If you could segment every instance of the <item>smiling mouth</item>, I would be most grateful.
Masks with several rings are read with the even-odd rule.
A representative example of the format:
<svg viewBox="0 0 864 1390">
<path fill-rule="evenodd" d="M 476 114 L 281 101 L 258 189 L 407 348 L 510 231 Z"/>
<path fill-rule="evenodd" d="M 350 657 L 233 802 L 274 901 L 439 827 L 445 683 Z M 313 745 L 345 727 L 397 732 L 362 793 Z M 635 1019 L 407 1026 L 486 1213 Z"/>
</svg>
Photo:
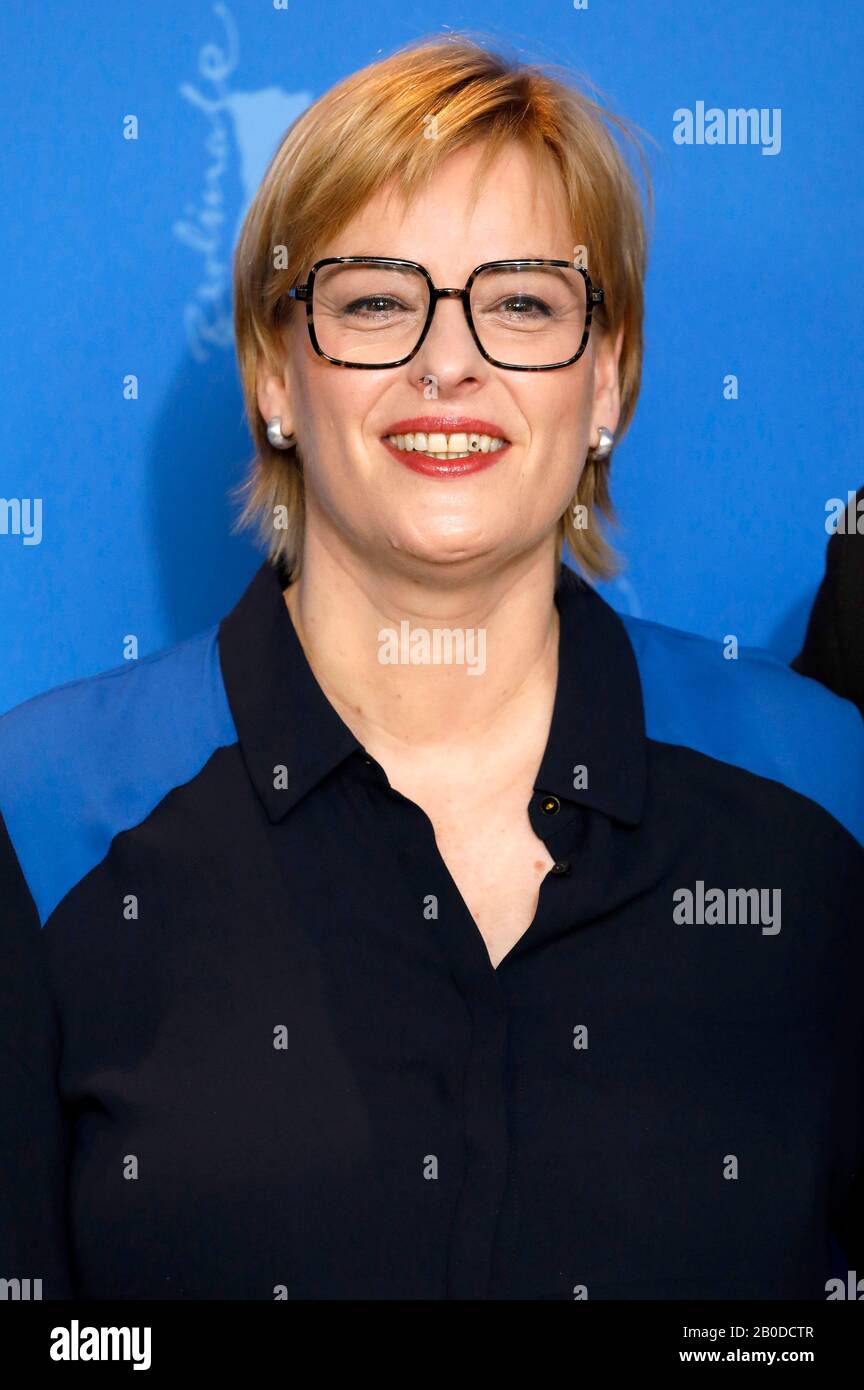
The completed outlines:
<svg viewBox="0 0 864 1390">
<path fill-rule="evenodd" d="M 509 441 L 503 438 L 477 432 L 429 433 L 416 431 L 403 434 L 390 434 L 383 436 L 384 440 L 393 447 L 403 452 L 414 453 L 424 457 L 444 463 L 472 458 L 474 455 L 495 453 L 507 446 Z"/>
</svg>

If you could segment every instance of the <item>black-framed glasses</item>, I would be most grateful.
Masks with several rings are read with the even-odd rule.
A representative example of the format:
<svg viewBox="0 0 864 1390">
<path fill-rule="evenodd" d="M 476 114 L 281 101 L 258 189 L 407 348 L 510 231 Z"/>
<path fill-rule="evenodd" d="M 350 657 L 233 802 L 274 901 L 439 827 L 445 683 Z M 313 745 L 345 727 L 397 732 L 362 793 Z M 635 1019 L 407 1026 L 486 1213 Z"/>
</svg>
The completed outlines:
<svg viewBox="0 0 864 1390">
<path fill-rule="evenodd" d="M 315 352 L 337 366 L 372 370 L 400 366 L 414 358 L 428 333 L 440 298 L 460 298 L 471 335 L 482 356 L 494 366 L 521 371 L 548 371 L 572 365 L 581 357 L 588 343 L 593 309 L 604 301 L 604 290 L 593 285 L 586 270 L 562 259 L 495 260 L 476 266 L 463 289 L 435 287 L 425 266 L 400 258 L 345 256 L 320 259 L 311 268 L 306 282 L 289 290 L 288 295 L 305 304 L 308 331 Z"/>
</svg>

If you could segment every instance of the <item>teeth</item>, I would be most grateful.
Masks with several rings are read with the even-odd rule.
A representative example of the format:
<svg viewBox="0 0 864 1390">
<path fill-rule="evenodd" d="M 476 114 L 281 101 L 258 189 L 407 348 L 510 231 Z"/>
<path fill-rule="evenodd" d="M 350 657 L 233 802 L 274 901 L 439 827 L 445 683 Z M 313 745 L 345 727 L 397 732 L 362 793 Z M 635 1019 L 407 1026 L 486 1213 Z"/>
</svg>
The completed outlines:
<svg viewBox="0 0 864 1390">
<path fill-rule="evenodd" d="M 477 433 L 426 433 L 418 431 L 405 434 L 386 435 L 387 440 L 401 450 L 420 452 L 432 458 L 458 458 L 467 457 L 473 453 L 494 451 L 504 446 L 506 439 Z"/>
</svg>

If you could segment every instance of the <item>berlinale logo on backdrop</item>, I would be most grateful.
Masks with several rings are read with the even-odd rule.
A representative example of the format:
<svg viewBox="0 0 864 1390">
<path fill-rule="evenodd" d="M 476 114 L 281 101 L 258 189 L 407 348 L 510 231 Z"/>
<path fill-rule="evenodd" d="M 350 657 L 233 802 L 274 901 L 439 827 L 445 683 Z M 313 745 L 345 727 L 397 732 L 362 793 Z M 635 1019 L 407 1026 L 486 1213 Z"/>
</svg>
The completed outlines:
<svg viewBox="0 0 864 1390">
<path fill-rule="evenodd" d="M 184 325 L 191 353 L 199 363 L 208 360 L 211 347 L 229 349 L 233 343 L 233 321 L 231 305 L 231 256 L 245 213 L 271 159 L 275 147 L 285 130 L 311 101 L 310 93 L 290 93 L 275 85 L 258 91 L 230 91 L 226 80 L 238 65 L 238 30 L 226 4 L 212 6 L 226 30 L 226 46 L 213 42 L 203 45 L 198 56 L 198 71 L 205 84 L 204 90 L 190 83 L 181 83 L 180 94 L 206 117 L 210 129 L 203 144 L 209 160 L 203 174 L 203 190 L 185 205 L 182 217 L 173 224 L 174 235 L 200 256 L 201 280 L 184 310 Z M 243 202 L 237 214 L 227 208 L 223 181 L 226 176 L 240 181 Z"/>
</svg>

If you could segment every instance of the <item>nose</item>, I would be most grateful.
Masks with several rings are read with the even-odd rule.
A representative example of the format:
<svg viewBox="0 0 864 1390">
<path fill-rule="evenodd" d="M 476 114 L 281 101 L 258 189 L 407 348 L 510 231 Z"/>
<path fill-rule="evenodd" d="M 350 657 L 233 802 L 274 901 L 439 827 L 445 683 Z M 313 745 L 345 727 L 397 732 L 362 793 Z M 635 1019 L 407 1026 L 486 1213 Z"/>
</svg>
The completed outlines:
<svg viewBox="0 0 864 1390">
<path fill-rule="evenodd" d="M 488 367 L 472 336 L 464 307 L 461 290 L 448 288 L 439 291 L 428 332 L 412 364 L 420 369 L 423 380 L 431 379 L 443 393 L 466 379 L 478 379 Z"/>
</svg>

